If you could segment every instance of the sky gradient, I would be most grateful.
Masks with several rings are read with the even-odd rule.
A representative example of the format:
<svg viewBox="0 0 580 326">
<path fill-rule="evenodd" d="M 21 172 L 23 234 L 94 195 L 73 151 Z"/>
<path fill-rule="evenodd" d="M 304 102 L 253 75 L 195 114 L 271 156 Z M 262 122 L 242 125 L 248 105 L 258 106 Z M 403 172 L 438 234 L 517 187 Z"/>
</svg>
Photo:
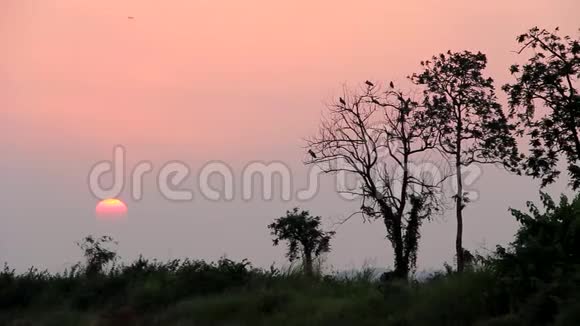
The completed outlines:
<svg viewBox="0 0 580 326">
<path fill-rule="evenodd" d="M 98 200 L 91 195 L 87 182 L 88 171 L 98 161 L 110 159 L 114 144 L 125 146 L 129 167 L 142 160 L 151 160 L 156 171 L 162 163 L 174 160 L 186 161 L 194 170 L 210 160 L 222 160 L 238 171 L 249 161 L 281 161 L 291 167 L 297 184 L 305 183 L 303 139 L 315 133 L 326 104 L 340 93 L 344 84 L 354 87 L 365 80 L 405 82 L 405 76 L 419 70 L 419 62 L 445 50 L 479 50 L 489 55 L 488 73 L 499 86 L 511 80 L 507 67 L 517 61 L 515 37 L 535 25 L 550 29 L 559 26 L 564 34 L 577 35 L 579 0 L 538 1 L 523 0 L 474 2 L 461 0 L 443 1 L 346 1 L 170 0 L 166 1 L 72 0 L 0 0 L 0 218 L 0 263 L 6 261 L 20 270 L 34 264 L 57 271 L 81 259 L 74 242 L 89 234 L 110 234 L 120 242 L 119 253 L 126 260 L 142 255 L 163 259 L 185 257 L 216 259 L 223 255 L 236 259 L 247 258 L 261 266 L 284 262 L 283 249 L 272 247 L 266 224 L 297 204 L 325 218 L 327 225 L 349 215 L 358 205 L 338 198 L 326 177 L 320 194 L 309 202 L 257 201 L 209 202 L 198 195 L 192 203 L 167 202 L 153 187 L 146 187 L 143 200 L 135 203 L 125 194 L 130 217 L 121 223 L 104 223 L 95 219 L 94 210 Z M 492 248 L 511 239 L 517 225 L 507 212 L 508 207 L 524 207 L 525 201 L 537 198 L 539 183 L 524 177 L 511 176 L 493 167 L 484 167 L 484 173 L 474 186 L 481 198 L 465 210 L 465 246 L 471 249 Z M 364 262 L 381 267 L 390 264 L 392 254 L 381 224 L 364 224 L 356 218 L 339 227 L 328 263 L 338 268 L 360 267 Z M 453 258 L 454 218 L 452 210 L 424 227 L 419 256 L 419 268 L 437 268 Z M 549 188 L 556 195 L 564 190 L 565 181 Z"/>
</svg>

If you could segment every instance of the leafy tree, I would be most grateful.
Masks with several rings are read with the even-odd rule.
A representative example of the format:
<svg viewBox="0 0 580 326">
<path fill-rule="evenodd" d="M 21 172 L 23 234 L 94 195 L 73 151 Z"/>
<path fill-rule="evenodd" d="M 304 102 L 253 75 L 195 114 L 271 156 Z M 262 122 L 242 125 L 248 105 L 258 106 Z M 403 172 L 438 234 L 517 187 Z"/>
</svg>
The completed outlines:
<svg viewBox="0 0 580 326">
<path fill-rule="evenodd" d="M 449 52 L 435 56 L 430 61 L 420 62 L 424 69 L 421 73 L 414 74 L 410 77 L 413 82 L 424 87 L 426 114 L 425 124 L 437 131 L 436 147 L 454 163 L 457 188 L 457 193 L 454 197 L 456 204 L 457 231 L 456 236 L 457 271 L 463 271 L 465 264 L 464 250 L 462 242 L 463 226 L 463 210 L 469 201 L 467 193 L 463 191 L 462 169 L 474 163 L 501 163 L 514 170 L 518 160 L 517 145 L 511 134 L 512 129 L 495 95 L 493 80 L 482 75 L 487 63 L 486 55 L 480 52 L 474 53 L 468 51 L 460 52 Z"/>
<path fill-rule="evenodd" d="M 527 203 L 529 214 L 515 209 L 510 210 L 513 216 L 517 219 L 521 226 L 516 235 L 516 239 L 512 244 L 512 250 L 504 252 L 504 257 L 512 256 L 522 262 L 521 267 L 533 273 L 534 278 L 548 280 L 555 276 L 567 273 L 580 266 L 580 219 L 580 193 L 571 202 L 566 196 L 562 195 L 558 204 L 547 193 L 541 193 L 541 198 L 545 211 L 543 212 L 532 202 Z"/>
<path fill-rule="evenodd" d="M 117 259 L 117 253 L 106 247 L 112 244 L 118 244 L 109 236 L 102 236 L 99 238 L 94 238 L 91 234 L 79 242 L 76 243 L 82 251 L 86 261 L 86 269 L 85 271 L 88 276 L 92 276 L 101 273 L 106 265 L 113 262 Z"/>
<path fill-rule="evenodd" d="M 571 201 L 564 195 L 557 204 L 548 194 L 541 193 L 542 203 L 546 210 L 542 211 L 532 202 L 527 203 L 529 212 L 511 209 L 512 215 L 520 222 L 521 226 L 516 235 L 516 239 L 508 248 L 498 247 L 493 265 L 498 273 L 498 279 L 502 281 L 500 285 L 509 295 L 512 309 L 525 310 L 529 320 L 526 324 L 550 324 L 559 307 L 567 300 L 577 298 L 580 287 L 580 212 L 580 193 Z"/>
<path fill-rule="evenodd" d="M 378 220 L 384 224 L 387 238 L 391 242 L 394 253 L 394 277 L 407 278 L 409 272 L 415 267 L 421 224 L 440 208 L 439 199 L 440 185 L 444 177 L 423 170 L 414 163 L 423 163 L 433 149 L 433 133 L 431 127 L 420 124 L 424 110 L 419 104 L 401 91 L 396 89 L 392 82 L 386 90 L 368 81 L 362 92 L 344 95 L 334 104 L 329 107 L 329 114 L 323 121 L 318 135 L 307 141 L 311 157 L 305 164 L 315 164 L 327 173 L 347 173 L 357 176 L 360 182 L 356 188 L 341 191 L 344 193 L 360 198 L 362 203 L 360 210 L 351 215 L 361 214 L 365 219 Z"/>
<path fill-rule="evenodd" d="M 322 254 L 330 251 L 330 241 L 336 232 L 332 231 L 323 231 L 321 228 L 321 216 L 311 216 L 309 212 L 304 210 L 300 211 L 297 207 L 291 211 L 287 211 L 285 216 L 278 218 L 268 226 L 274 239 L 273 243 L 276 247 L 282 241 L 287 241 L 288 245 L 288 250 L 286 255 L 291 262 L 302 256 L 304 266 L 304 270 L 307 275 L 313 275 L 313 259 L 320 256 Z"/>
<path fill-rule="evenodd" d="M 518 36 L 517 40 L 522 46 L 518 53 L 532 52 L 531 56 L 524 65 L 512 65 L 510 71 L 516 78 L 516 83 L 503 86 L 509 97 L 510 115 L 519 121 L 519 134 L 529 136 L 530 152 L 524 164 L 527 174 L 542 180 L 542 186 L 552 183 L 559 175 L 557 164 L 562 155 L 566 158 L 572 187 L 576 189 L 580 188 L 580 128 L 580 96 L 578 92 L 578 79 L 580 75 L 580 39 L 573 39 L 569 36 L 559 37 L 557 28 L 554 33 L 534 27 L 524 34 Z"/>
</svg>

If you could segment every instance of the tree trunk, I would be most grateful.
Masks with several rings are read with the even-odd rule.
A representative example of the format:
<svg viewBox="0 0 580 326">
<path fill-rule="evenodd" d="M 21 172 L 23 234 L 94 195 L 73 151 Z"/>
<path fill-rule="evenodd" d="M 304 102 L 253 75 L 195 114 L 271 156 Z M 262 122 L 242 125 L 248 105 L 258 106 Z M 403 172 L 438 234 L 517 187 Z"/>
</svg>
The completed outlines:
<svg viewBox="0 0 580 326">
<path fill-rule="evenodd" d="M 404 242 L 405 246 L 404 251 L 405 262 L 408 267 L 408 272 L 411 272 L 416 266 L 417 255 L 419 234 L 420 220 L 419 212 L 421 207 L 415 205 L 423 205 L 415 201 L 411 201 L 412 206 L 413 206 L 409 215 L 407 225 L 405 229 Z"/>
<path fill-rule="evenodd" d="M 456 159 L 456 174 L 457 184 L 456 207 L 457 228 L 456 235 L 456 245 L 457 267 L 458 272 L 463 272 L 464 268 L 464 252 L 462 244 L 463 224 L 463 218 L 462 214 L 463 208 L 463 189 L 462 182 L 460 156 L 459 150 Z"/>
<path fill-rule="evenodd" d="M 304 254 L 304 273 L 308 276 L 310 277 L 311 276 L 314 274 L 313 269 L 313 262 L 312 255 L 311 251 L 306 251 Z"/>
<path fill-rule="evenodd" d="M 405 258 L 404 241 L 402 233 L 402 218 L 399 214 L 395 215 L 385 203 L 379 199 L 376 199 L 380 207 L 387 234 L 390 235 L 389 239 L 393 248 L 394 253 L 395 267 L 394 273 L 397 278 L 407 279 L 408 277 L 409 268 Z"/>
<path fill-rule="evenodd" d="M 407 279 L 408 275 L 408 264 L 405 259 L 404 240 L 403 242 L 402 232 L 401 228 L 400 221 L 393 221 L 394 223 L 392 233 L 391 243 L 393 248 L 394 254 L 395 268 L 394 273 L 397 278 Z"/>
<path fill-rule="evenodd" d="M 400 225 L 398 231 L 398 236 L 393 240 L 397 243 L 393 244 L 394 248 L 395 260 L 395 273 L 397 277 L 403 279 L 407 279 L 408 275 L 408 263 L 406 262 L 404 249 L 403 240 L 400 230 Z"/>
</svg>

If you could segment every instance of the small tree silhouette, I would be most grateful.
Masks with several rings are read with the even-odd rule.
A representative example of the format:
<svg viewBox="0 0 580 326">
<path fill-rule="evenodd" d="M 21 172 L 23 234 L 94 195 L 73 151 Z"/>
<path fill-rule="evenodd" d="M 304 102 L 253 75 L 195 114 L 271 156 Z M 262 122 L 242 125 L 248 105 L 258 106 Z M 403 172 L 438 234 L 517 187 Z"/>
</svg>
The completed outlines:
<svg viewBox="0 0 580 326">
<path fill-rule="evenodd" d="M 282 241 L 288 241 L 288 250 L 286 255 L 291 262 L 302 256 L 304 271 L 309 276 L 313 274 L 313 259 L 320 256 L 322 254 L 330 251 L 330 241 L 336 232 L 332 231 L 323 231 L 321 228 L 321 216 L 311 216 L 308 211 L 299 211 L 299 208 L 295 208 L 291 211 L 287 211 L 285 216 L 278 218 L 267 227 L 271 230 L 272 237 L 274 236 L 273 243 L 276 247 Z"/>
<path fill-rule="evenodd" d="M 85 272 L 87 276 L 93 276 L 102 272 L 106 264 L 113 262 L 117 259 L 117 253 L 107 248 L 108 245 L 113 244 L 118 244 L 109 236 L 102 236 L 99 238 L 94 238 L 91 234 L 79 242 L 76 243 L 83 252 L 83 254 L 86 260 L 86 267 Z"/>
</svg>

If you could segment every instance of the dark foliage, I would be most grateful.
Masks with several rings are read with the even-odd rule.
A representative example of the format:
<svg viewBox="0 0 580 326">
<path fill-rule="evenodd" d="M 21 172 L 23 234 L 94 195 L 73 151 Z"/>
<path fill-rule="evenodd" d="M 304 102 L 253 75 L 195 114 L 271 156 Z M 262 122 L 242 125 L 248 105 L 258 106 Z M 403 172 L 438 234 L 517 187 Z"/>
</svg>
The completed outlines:
<svg viewBox="0 0 580 326">
<path fill-rule="evenodd" d="M 58 300 L 65 300 L 71 307 L 82 310 L 97 307 L 105 308 L 128 304 L 141 310 L 154 307 L 161 308 L 191 295 L 206 295 L 234 288 L 248 283 L 252 275 L 260 275 L 247 261 L 235 262 L 224 258 L 215 263 L 207 263 L 203 261 L 185 260 L 175 260 L 165 263 L 150 261 L 141 258 L 130 265 L 117 267 L 109 272 L 96 275 L 88 275 L 78 269 L 55 275 L 33 269 L 19 276 L 7 267 L 0 274 L 0 309 L 23 308 L 32 305 L 50 306 L 63 304 Z"/>
<path fill-rule="evenodd" d="M 531 52 L 531 56 L 525 64 L 512 66 L 510 71 L 516 78 L 515 84 L 507 84 L 502 88 L 508 93 L 511 110 L 510 115 L 519 121 L 519 134 L 529 136 L 530 152 L 525 161 L 524 168 L 529 175 L 541 179 L 543 186 L 553 182 L 560 175 L 556 165 L 560 159 L 566 158 L 572 187 L 576 189 L 580 188 L 580 95 L 578 91 L 578 80 L 580 76 L 580 39 L 573 39 L 568 36 L 560 37 L 557 29 L 553 33 L 536 27 L 517 37 L 517 41 L 523 46 L 518 53 Z"/>
<path fill-rule="evenodd" d="M 268 226 L 274 239 L 273 244 L 277 246 L 281 240 L 288 242 L 288 249 L 286 255 L 291 262 L 301 257 L 303 261 L 305 272 L 311 276 L 313 273 L 313 259 L 321 255 L 330 251 L 330 241 L 336 232 L 332 231 L 323 231 L 321 228 L 321 216 L 311 216 L 309 212 L 304 210 L 300 211 L 297 207 L 291 211 L 287 211 L 285 216 L 278 218 Z"/>
<path fill-rule="evenodd" d="M 99 238 L 94 238 L 93 236 L 89 235 L 76 245 L 81 249 L 86 260 L 85 273 L 89 276 L 93 276 L 101 273 L 106 265 L 110 263 L 114 263 L 117 258 L 117 253 L 108 247 L 117 243 L 109 236 L 102 236 Z"/>
<path fill-rule="evenodd" d="M 512 209 L 512 213 L 521 224 L 515 240 L 509 248 L 498 247 L 496 256 L 491 263 L 501 281 L 501 286 L 509 299 L 506 305 L 509 309 L 517 311 L 524 315 L 527 325 L 543 325 L 551 323 L 559 313 L 563 313 L 562 308 L 578 302 L 580 286 L 580 194 L 570 202 L 567 197 L 562 196 L 558 205 L 546 194 L 542 193 L 542 203 L 546 210 L 542 213 L 537 206 L 528 202 L 529 214 Z"/>
</svg>

